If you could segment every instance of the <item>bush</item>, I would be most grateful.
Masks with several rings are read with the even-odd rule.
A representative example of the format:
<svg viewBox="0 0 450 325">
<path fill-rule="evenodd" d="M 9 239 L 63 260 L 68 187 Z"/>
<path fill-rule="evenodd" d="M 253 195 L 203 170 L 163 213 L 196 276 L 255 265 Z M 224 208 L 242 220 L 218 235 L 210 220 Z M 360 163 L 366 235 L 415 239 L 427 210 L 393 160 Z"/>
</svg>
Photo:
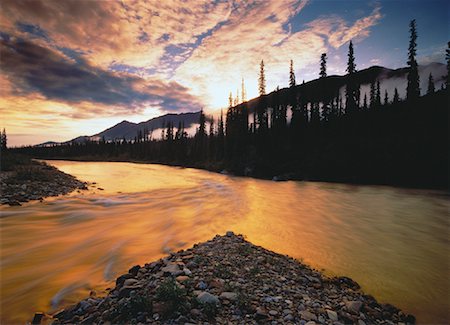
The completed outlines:
<svg viewBox="0 0 450 325">
<path fill-rule="evenodd" d="M 155 299 L 160 302 L 164 303 L 164 312 L 162 316 L 168 317 L 178 312 L 182 312 L 186 310 L 187 306 L 187 302 L 186 291 L 178 286 L 176 282 L 173 278 L 169 278 L 158 287 L 156 291 Z"/>
</svg>

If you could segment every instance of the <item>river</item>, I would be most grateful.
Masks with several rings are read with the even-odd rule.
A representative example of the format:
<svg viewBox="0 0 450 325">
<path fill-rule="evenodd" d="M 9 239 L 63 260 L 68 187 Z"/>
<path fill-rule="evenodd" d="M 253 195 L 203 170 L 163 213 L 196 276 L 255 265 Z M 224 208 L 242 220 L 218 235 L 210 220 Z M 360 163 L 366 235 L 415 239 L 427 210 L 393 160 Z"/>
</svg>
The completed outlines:
<svg viewBox="0 0 450 325">
<path fill-rule="evenodd" d="M 243 234 L 253 243 L 283 254 L 287 254 L 331 275 L 347 276 L 357 281 L 365 292 L 374 296 L 381 302 L 388 302 L 416 316 L 420 324 L 448 323 L 450 306 L 449 285 L 450 238 L 449 233 L 449 198 L 445 192 L 407 189 L 382 186 L 362 186 L 309 182 L 278 182 L 230 176 L 194 169 L 132 163 L 48 161 L 52 165 L 84 181 L 98 183 L 89 190 L 39 202 L 31 202 L 19 207 L 1 207 L 0 231 L 1 249 L 1 324 L 22 323 L 31 319 L 35 311 L 54 311 L 88 295 L 92 289 L 100 293 L 114 286 L 114 279 L 135 264 L 143 264 L 162 257 L 171 250 L 186 248 L 229 230 Z"/>
</svg>

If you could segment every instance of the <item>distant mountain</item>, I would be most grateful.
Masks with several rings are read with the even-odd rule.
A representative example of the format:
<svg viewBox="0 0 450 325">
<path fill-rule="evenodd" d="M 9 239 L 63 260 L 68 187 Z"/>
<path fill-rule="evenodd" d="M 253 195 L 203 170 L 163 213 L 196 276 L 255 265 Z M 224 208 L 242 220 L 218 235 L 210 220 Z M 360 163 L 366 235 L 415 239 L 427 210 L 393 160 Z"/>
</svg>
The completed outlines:
<svg viewBox="0 0 450 325">
<path fill-rule="evenodd" d="M 130 122 L 125 120 L 103 131 L 91 136 L 81 136 L 71 140 L 68 142 L 83 142 L 87 140 L 99 140 L 103 138 L 107 141 L 112 140 L 125 138 L 126 140 L 130 140 L 134 139 L 138 132 L 146 130 L 150 132 L 160 129 L 167 123 L 173 123 L 176 129 L 180 123 L 184 123 L 185 129 L 189 129 L 199 121 L 200 112 L 188 112 L 190 113 L 170 114 L 166 114 L 149 120 L 144 122 L 136 123 Z M 160 134 L 154 134 L 152 135 L 158 137 Z"/>
</svg>

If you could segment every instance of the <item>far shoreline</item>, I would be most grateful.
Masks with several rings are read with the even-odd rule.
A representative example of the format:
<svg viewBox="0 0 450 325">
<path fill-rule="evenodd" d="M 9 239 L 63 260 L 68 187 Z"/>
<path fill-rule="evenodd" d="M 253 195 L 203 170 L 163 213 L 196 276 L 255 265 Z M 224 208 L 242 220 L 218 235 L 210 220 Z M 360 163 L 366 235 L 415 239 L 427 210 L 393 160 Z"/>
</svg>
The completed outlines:
<svg viewBox="0 0 450 325">
<path fill-rule="evenodd" d="M 182 165 L 184 164 L 142 160 L 122 159 L 104 159 L 92 157 L 88 157 L 66 158 L 62 157 L 46 158 L 39 158 L 34 158 L 35 159 L 45 161 L 63 161 L 86 162 L 116 162 L 142 164 L 152 164 L 173 167 L 189 168 L 207 171 L 209 172 L 238 177 L 246 177 L 255 179 L 266 180 L 277 182 L 288 181 L 325 183 L 361 186 L 383 186 L 401 189 L 422 190 L 431 190 L 442 191 L 448 193 L 450 192 L 450 188 L 443 186 L 426 186 L 419 184 L 407 184 L 397 183 L 375 182 L 336 180 L 316 178 L 304 178 L 299 176 L 294 173 L 286 173 L 278 175 L 245 175 L 241 173 L 235 173 L 226 169 L 221 168 L 188 164 L 189 165 Z"/>
</svg>

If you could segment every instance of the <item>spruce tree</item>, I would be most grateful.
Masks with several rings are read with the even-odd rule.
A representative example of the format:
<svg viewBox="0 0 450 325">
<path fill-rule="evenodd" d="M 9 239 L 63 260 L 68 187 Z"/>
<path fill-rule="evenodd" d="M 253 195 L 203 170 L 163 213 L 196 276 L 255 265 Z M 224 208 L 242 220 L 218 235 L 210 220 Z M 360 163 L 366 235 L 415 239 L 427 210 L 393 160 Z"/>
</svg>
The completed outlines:
<svg viewBox="0 0 450 325">
<path fill-rule="evenodd" d="M 384 101 L 384 105 L 388 105 L 389 102 L 388 97 L 388 92 L 386 88 L 385 92 Z"/>
<path fill-rule="evenodd" d="M 320 74 L 320 78 L 325 78 L 327 75 L 326 68 L 327 70 L 327 57 L 326 53 L 322 53 L 320 61 L 320 71 L 319 76 Z"/>
<path fill-rule="evenodd" d="M 367 101 L 367 95 L 365 92 L 363 102 L 363 109 L 366 110 L 367 110 L 368 106 Z"/>
<path fill-rule="evenodd" d="M 416 22 L 414 18 L 410 23 L 410 41 L 408 51 L 408 59 L 407 63 L 409 67 L 408 79 L 407 90 L 407 100 L 412 100 L 418 98 L 420 95 L 420 87 L 418 69 L 418 65 L 416 59 L 417 43 L 417 39 Z"/>
<path fill-rule="evenodd" d="M 289 85 L 290 87 L 294 87 L 296 85 L 295 74 L 293 64 L 293 60 L 290 60 L 290 68 L 289 81 Z"/>
<path fill-rule="evenodd" d="M 446 53 L 447 69 L 446 86 L 447 89 L 449 89 L 450 79 L 450 42 L 448 42 L 448 48 L 446 49 Z"/>
<path fill-rule="evenodd" d="M 265 75 L 264 62 L 262 59 L 260 65 L 259 85 L 259 95 L 262 96 L 266 94 L 266 82 Z"/>
<path fill-rule="evenodd" d="M 435 92 L 435 88 L 434 81 L 432 74 L 431 73 L 429 74 L 428 83 L 427 94 L 431 94 Z"/>
<path fill-rule="evenodd" d="M 375 81 L 372 81 L 370 87 L 370 108 L 374 108 L 376 104 L 376 86 Z"/>
<path fill-rule="evenodd" d="M 7 136 L 5 128 L 4 127 L 2 133 L 1 131 L 0 140 L 0 146 L 2 150 L 6 150 L 7 148 Z"/>
<path fill-rule="evenodd" d="M 397 88 L 394 89 L 393 104 L 396 104 L 400 102 L 398 101 L 400 101 L 398 92 Z"/>
<path fill-rule="evenodd" d="M 376 104 L 377 106 L 381 106 L 381 94 L 380 83 L 381 82 L 377 81 L 376 88 Z"/>
<path fill-rule="evenodd" d="M 242 78 L 241 89 L 241 96 L 242 102 L 246 102 L 247 98 L 246 100 L 246 94 L 247 96 L 244 82 L 244 78 Z"/>
<path fill-rule="evenodd" d="M 354 54 L 353 45 L 352 41 L 350 41 L 349 46 L 347 67 L 346 71 L 348 72 L 347 78 L 346 93 L 346 109 L 347 113 L 351 113 L 356 110 L 357 104 L 357 96 L 358 98 L 359 87 L 354 79 L 354 75 L 356 72 L 356 67 Z"/>
</svg>

